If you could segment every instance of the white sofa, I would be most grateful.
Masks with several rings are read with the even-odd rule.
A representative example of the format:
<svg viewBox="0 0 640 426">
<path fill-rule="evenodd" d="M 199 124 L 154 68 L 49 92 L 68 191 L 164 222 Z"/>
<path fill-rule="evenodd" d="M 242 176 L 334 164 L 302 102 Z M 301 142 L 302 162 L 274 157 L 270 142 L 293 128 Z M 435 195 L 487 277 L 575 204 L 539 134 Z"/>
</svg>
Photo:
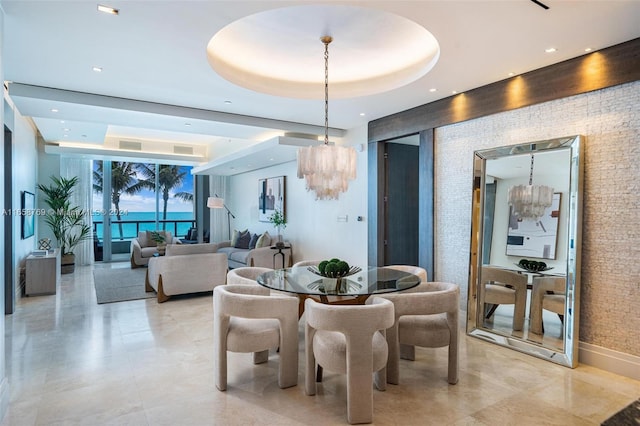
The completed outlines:
<svg viewBox="0 0 640 426">
<path fill-rule="evenodd" d="M 149 261 L 158 252 L 157 247 L 157 243 L 150 238 L 150 231 L 140 231 L 137 238 L 132 238 L 130 246 L 130 261 L 132 269 L 138 267 L 147 265 Z M 172 244 L 180 244 L 180 240 L 172 235 L 170 231 L 160 231 L 165 233 L 167 245 Z"/>
<path fill-rule="evenodd" d="M 225 284 L 228 269 L 227 256 L 221 253 L 216 253 L 217 244 L 192 244 L 188 245 L 168 245 L 164 256 L 154 257 L 149 260 L 145 283 L 146 292 L 156 291 L 158 304 L 168 300 L 170 296 L 176 295 L 212 291 L 215 286 Z"/>
<path fill-rule="evenodd" d="M 270 245 L 276 242 L 271 242 L 268 246 L 251 249 L 247 249 L 232 247 L 230 241 L 225 241 L 218 244 L 218 253 L 224 253 L 228 258 L 228 264 L 229 268 L 250 267 L 260 267 L 274 269 L 278 269 L 282 267 L 282 258 L 277 249 L 272 249 Z M 291 246 L 287 244 L 287 248 L 281 250 L 285 256 L 284 263 L 285 268 L 292 266 Z M 275 267 L 274 264 L 274 254 L 279 254 L 275 258 Z"/>
</svg>

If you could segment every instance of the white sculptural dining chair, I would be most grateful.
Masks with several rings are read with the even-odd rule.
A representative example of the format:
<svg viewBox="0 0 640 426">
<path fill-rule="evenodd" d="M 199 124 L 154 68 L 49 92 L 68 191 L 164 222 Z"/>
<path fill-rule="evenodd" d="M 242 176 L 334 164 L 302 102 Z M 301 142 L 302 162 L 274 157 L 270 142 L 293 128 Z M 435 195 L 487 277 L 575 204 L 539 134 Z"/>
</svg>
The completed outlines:
<svg viewBox="0 0 640 426">
<path fill-rule="evenodd" d="M 254 285 L 258 285 L 257 280 L 258 276 L 262 274 L 273 270 L 273 269 L 261 267 L 242 267 L 229 270 L 227 274 L 227 284 L 235 284 Z"/>
<path fill-rule="evenodd" d="M 482 311 L 483 319 L 493 316 L 494 309 L 490 310 L 488 314 L 485 313 L 487 309 L 486 304 L 498 305 L 503 304 L 514 304 L 514 309 L 512 327 L 513 331 L 521 331 L 524 326 L 524 321 L 526 306 L 528 276 L 517 272 L 495 267 L 483 266 L 481 270 L 479 297 L 479 306 Z"/>
<path fill-rule="evenodd" d="M 540 334 L 544 333 L 543 320 L 543 309 L 553 312 L 561 316 L 561 323 L 564 319 L 566 300 L 566 277 L 550 277 L 535 277 L 533 281 L 533 292 L 531 302 L 530 329 L 531 333 Z"/>
<path fill-rule="evenodd" d="M 408 265 L 386 265 L 385 268 L 389 268 L 409 273 L 415 275 L 419 277 L 422 283 L 427 282 L 428 278 L 427 271 L 423 268 L 418 266 Z"/>
<path fill-rule="evenodd" d="M 399 384 L 399 358 L 415 361 L 415 346 L 434 348 L 444 347 L 448 346 L 448 382 L 455 385 L 458 380 L 459 363 L 458 340 L 459 305 L 459 288 L 457 284 L 441 282 L 424 282 L 409 292 L 386 294 L 378 296 L 392 301 L 394 305 L 395 321 L 393 327 L 387 330 L 387 341 L 389 348 L 389 356 L 387 366 L 387 383 Z"/>
<path fill-rule="evenodd" d="M 279 388 L 295 387 L 298 377 L 298 303 L 296 298 L 269 295 L 269 290 L 257 285 L 227 285 L 214 288 L 214 364 L 215 386 L 223 392 L 227 387 L 227 351 L 246 353 L 254 353 L 254 363 L 259 364 L 268 360 L 269 349 L 279 349 L 280 360 L 278 378 Z"/>
<path fill-rule="evenodd" d="M 393 304 L 387 300 L 374 297 L 370 305 L 332 305 L 319 303 L 311 299 L 306 300 L 305 313 L 306 317 L 305 338 L 306 367 L 305 390 L 307 395 L 316 395 L 315 369 L 317 364 L 328 370 L 347 375 L 347 415 L 349 423 L 370 423 L 373 418 L 373 382 L 372 373 L 376 373 L 376 387 L 380 390 L 386 390 L 386 367 L 388 352 L 384 331 L 393 325 Z"/>
</svg>

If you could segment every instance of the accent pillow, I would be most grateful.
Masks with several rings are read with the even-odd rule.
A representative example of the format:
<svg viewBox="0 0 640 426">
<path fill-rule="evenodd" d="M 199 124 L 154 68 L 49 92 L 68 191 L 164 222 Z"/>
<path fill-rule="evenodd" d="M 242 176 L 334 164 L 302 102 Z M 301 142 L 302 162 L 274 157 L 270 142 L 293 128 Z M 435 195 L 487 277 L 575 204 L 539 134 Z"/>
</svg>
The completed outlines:
<svg viewBox="0 0 640 426">
<path fill-rule="evenodd" d="M 141 248 L 147 247 L 148 245 L 147 233 L 145 231 L 142 231 L 138 232 L 138 242 Z"/>
<path fill-rule="evenodd" d="M 239 231 L 236 229 L 234 229 L 233 232 L 230 243 L 231 248 L 232 247 L 236 247 L 237 240 L 240 235 L 241 234 L 248 231 L 246 228 L 244 231 Z"/>
<path fill-rule="evenodd" d="M 238 236 L 236 243 L 234 246 L 236 248 L 245 249 L 249 249 L 249 245 L 251 240 L 251 235 L 249 231 L 245 231 Z"/>
<path fill-rule="evenodd" d="M 269 231 L 265 231 L 258 239 L 256 243 L 256 248 L 267 247 L 271 246 L 271 238 L 268 232 Z"/>
<path fill-rule="evenodd" d="M 257 234 L 253 234 L 250 241 L 249 245 L 249 249 L 254 249 L 258 240 L 259 236 Z"/>
</svg>

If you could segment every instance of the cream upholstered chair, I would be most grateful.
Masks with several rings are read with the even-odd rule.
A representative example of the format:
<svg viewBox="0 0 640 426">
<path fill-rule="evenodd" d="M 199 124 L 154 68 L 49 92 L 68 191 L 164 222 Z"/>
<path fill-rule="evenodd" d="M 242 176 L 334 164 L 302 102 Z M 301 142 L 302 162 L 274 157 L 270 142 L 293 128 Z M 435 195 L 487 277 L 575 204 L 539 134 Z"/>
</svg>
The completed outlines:
<svg viewBox="0 0 640 426">
<path fill-rule="evenodd" d="M 159 257 L 154 257 L 149 260 L 145 278 L 145 288 L 147 292 L 156 291 L 158 304 L 166 301 L 172 296 L 176 295 L 212 291 L 216 286 L 225 284 L 228 267 L 226 255 L 219 253 L 212 253 L 202 252 L 204 246 L 213 246 L 208 244 L 196 244 L 192 245 L 167 246 L 167 255 Z M 169 253 L 170 248 L 174 249 L 174 253 Z M 193 250 L 192 254 L 183 249 Z"/>
<path fill-rule="evenodd" d="M 254 285 L 258 285 L 257 281 L 257 277 L 262 274 L 273 270 L 273 269 L 261 267 L 242 267 L 229 270 L 227 274 L 227 284 L 237 284 Z"/>
<path fill-rule="evenodd" d="M 483 314 L 487 311 L 486 304 L 500 305 L 501 304 L 514 304 L 513 324 L 512 327 L 514 331 L 519 331 L 523 329 L 526 306 L 527 290 L 527 283 L 528 279 L 527 275 L 517 273 L 517 272 L 495 267 L 483 266 L 481 270 L 479 296 L 479 305 L 483 310 Z M 491 309 L 484 317 L 489 318 L 493 313 L 495 309 Z"/>
<path fill-rule="evenodd" d="M 268 289 L 255 285 L 227 285 L 214 288 L 214 365 L 215 385 L 221 392 L 227 389 L 227 351 L 247 353 L 254 353 L 254 364 L 267 362 L 269 350 L 279 348 L 280 360 L 278 378 L 279 388 L 285 388 L 297 385 L 298 373 L 298 304 L 296 299 L 290 297 L 270 296 Z"/>
<path fill-rule="evenodd" d="M 384 334 L 385 330 L 393 325 L 393 304 L 387 300 L 374 297 L 370 305 L 336 305 L 322 304 L 310 299 L 306 300 L 305 313 L 306 317 L 305 338 L 306 367 L 305 388 L 306 395 L 315 395 L 316 391 L 315 373 L 316 363 L 326 369 L 347 375 L 347 415 L 349 423 L 370 423 L 373 418 L 373 410 L 372 373 L 376 373 L 376 387 L 380 390 L 386 390 L 386 368 L 388 349 Z"/>
<path fill-rule="evenodd" d="M 566 277 L 549 277 L 535 277 L 533 281 L 533 292 L 531 301 L 530 330 L 532 333 L 541 334 L 544 332 L 543 321 L 543 309 L 551 311 L 561 316 L 562 321 L 565 313 L 566 297 Z"/>
<path fill-rule="evenodd" d="M 410 292 L 393 293 L 378 296 L 392 301 L 394 305 L 395 321 L 393 327 L 387 330 L 386 336 L 389 349 L 389 358 L 387 364 L 387 383 L 399 384 L 399 358 L 415 360 L 415 346 L 435 348 L 448 346 L 448 383 L 455 384 L 458 380 L 458 358 L 459 288 L 457 284 L 440 282 L 424 282 Z"/>
<path fill-rule="evenodd" d="M 385 268 L 389 268 L 409 273 L 413 274 L 419 277 L 423 283 L 428 281 L 427 271 L 423 268 L 418 266 L 406 265 L 386 265 Z"/>
</svg>

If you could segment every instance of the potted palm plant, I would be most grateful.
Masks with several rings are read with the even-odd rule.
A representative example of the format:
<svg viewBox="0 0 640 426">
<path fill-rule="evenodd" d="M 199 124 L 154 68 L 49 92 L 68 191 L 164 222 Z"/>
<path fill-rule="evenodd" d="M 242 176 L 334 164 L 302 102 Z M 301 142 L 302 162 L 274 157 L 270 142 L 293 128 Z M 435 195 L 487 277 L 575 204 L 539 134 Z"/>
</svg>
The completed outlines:
<svg viewBox="0 0 640 426">
<path fill-rule="evenodd" d="M 70 199 L 74 188 L 78 182 L 78 177 L 68 178 L 51 176 L 52 183 L 49 185 L 38 184 L 38 188 L 45 194 L 44 202 L 49 208 L 45 217 L 45 221 L 50 228 L 61 250 L 61 273 L 72 273 L 75 269 L 75 255 L 73 251 L 80 242 L 91 237 L 91 228 L 84 222 L 84 211 L 77 206 L 73 206 Z"/>
</svg>

